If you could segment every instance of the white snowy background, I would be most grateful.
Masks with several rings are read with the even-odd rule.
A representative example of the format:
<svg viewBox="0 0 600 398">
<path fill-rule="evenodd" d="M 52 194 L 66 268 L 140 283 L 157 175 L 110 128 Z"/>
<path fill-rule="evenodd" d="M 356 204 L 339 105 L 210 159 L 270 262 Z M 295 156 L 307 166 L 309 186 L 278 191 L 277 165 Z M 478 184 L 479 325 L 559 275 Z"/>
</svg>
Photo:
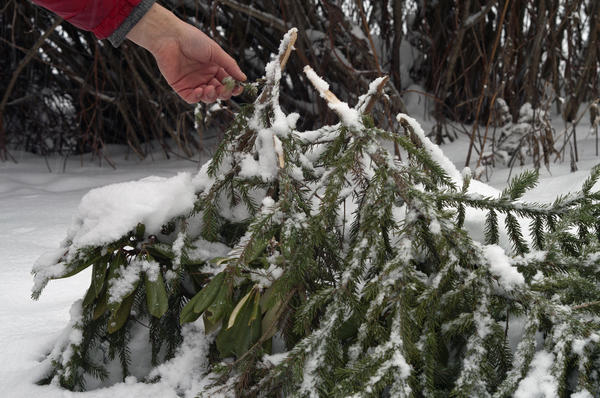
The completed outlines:
<svg viewBox="0 0 600 398">
<path fill-rule="evenodd" d="M 67 279 L 51 281 L 38 302 L 30 298 L 32 284 L 31 267 L 41 255 L 58 247 L 77 213 L 80 200 L 91 189 L 109 184 L 124 182 L 153 176 L 172 177 L 183 171 L 194 174 L 201 165 L 183 160 L 164 160 L 160 154 L 156 154 L 153 161 L 126 160 L 125 148 L 111 147 L 109 155 L 118 168 L 102 167 L 85 157 L 69 159 L 63 172 L 63 158 L 45 158 L 21 152 L 12 152 L 18 163 L 8 162 L 0 163 L 0 397 L 14 398 L 25 397 L 98 397 L 103 398 L 134 397 L 178 397 L 176 374 L 160 383 L 151 385 L 129 378 L 125 382 L 83 393 L 73 393 L 54 386 L 39 386 L 34 383 L 45 370 L 41 362 L 68 323 L 71 304 L 82 297 L 89 283 L 89 270 Z M 595 155 L 595 138 L 589 134 L 589 125 L 582 123 L 578 129 L 580 159 L 578 172 L 570 173 L 568 162 L 552 164 L 550 170 L 542 169 L 540 185 L 525 196 L 525 200 L 540 202 L 551 201 L 558 195 L 579 189 L 592 167 L 600 161 Z M 488 186 L 477 185 L 482 194 L 493 195 L 505 186 L 510 170 L 500 166 L 490 171 Z M 460 170 L 463 166 L 469 137 L 463 136 L 456 142 L 441 146 L 444 152 Z M 545 396 L 546 389 L 541 380 L 526 380 L 519 390 L 525 397 L 533 392 Z M 411 115 L 423 119 L 423 108 L 416 98 L 407 102 Z M 480 234 L 482 216 L 472 212 L 471 222 L 466 224 L 475 235 Z M 201 360 L 193 355 L 194 347 L 189 347 L 190 357 L 181 366 L 193 366 L 192 362 Z M 129 201 L 145 201 L 144 195 L 133 195 Z M 429 132 L 430 122 L 424 121 L 424 129 Z M 555 125 L 558 133 L 565 128 L 561 125 Z M 512 176 L 518 174 L 522 169 L 514 168 Z M 208 160 L 208 154 L 202 160 Z"/>
</svg>

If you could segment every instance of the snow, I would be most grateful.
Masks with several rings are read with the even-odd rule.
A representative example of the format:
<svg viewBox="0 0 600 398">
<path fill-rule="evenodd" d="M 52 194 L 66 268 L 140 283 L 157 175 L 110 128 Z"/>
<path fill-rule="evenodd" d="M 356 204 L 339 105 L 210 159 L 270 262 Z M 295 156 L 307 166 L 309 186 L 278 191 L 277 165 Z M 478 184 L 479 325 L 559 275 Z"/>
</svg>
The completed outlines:
<svg viewBox="0 0 600 398">
<path fill-rule="evenodd" d="M 54 348 L 48 357 L 44 362 L 48 364 L 52 361 L 60 362 L 62 365 L 66 365 L 70 360 L 73 354 L 72 346 L 80 344 L 83 338 L 82 331 L 75 326 L 82 320 L 82 300 L 77 300 L 72 304 L 70 311 L 70 320 L 61 337 L 58 344 Z"/>
<path fill-rule="evenodd" d="M 586 390 L 581 390 L 583 391 L 580 391 L 571 395 L 571 398 L 593 398 L 593 396 L 590 392 Z"/>
<path fill-rule="evenodd" d="M 196 397 L 201 390 L 206 386 L 207 382 L 204 376 L 208 373 L 208 356 L 211 344 L 214 338 L 213 335 L 206 335 L 204 330 L 203 319 L 199 318 L 193 323 L 184 325 L 182 329 L 183 341 L 182 345 L 178 348 L 174 358 L 165 363 L 161 364 L 150 373 L 150 378 L 160 377 L 160 384 L 168 386 L 175 391 L 185 391 L 185 398 L 191 398 Z"/>
<path fill-rule="evenodd" d="M 177 237 L 175 241 L 173 243 L 172 247 L 175 257 L 173 263 L 173 269 L 177 269 L 181 263 L 181 260 L 183 252 L 183 248 L 185 244 L 185 240 L 186 234 L 182 232 L 180 232 Z"/>
<path fill-rule="evenodd" d="M 454 181 L 458 186 L 462 186 L 462 175 L 457 168 L 444 153 L 440 147 L 429 140 L 419 122 L 415 119 L 405 114 L 401 113 L 396 116 L 398 121 L 405 120 L 410 126 L 415 134 L 419 139 L 421 143 L 433 160 L 440 164 L 440 165 L 444 170 Z"/>
<path fill-rule="evenodd" d="M 348 104 L 337 99 L 329 90 L 329 85 L 320 77 L 316 73 L 308 64 L 304 68 L 304 72 L 311 83 L 317 90 L 322 98 L 326 100 L 330 109 L 332 109 L 341 119 L 344 125 L 358 129 L 361 125 L 359 112 L 356 109 L 350 108 Z"/>
<path fill-rule="evenodd" d="M 133 262 L 125 266 L 121 266 L 117 271 L 117 278 L 111 278 L 111 283 L 108 290 L 109 294 L 108 303 L 120 303 L 123 299 L 131 294 L 135 289 L 140 279 L 141 267 L 141 263 L 137 262 Z"/>
<path fill-rule="evenodd" d="M 361 121 L 360 115 L 358 111 L 352 108 L 350 108 L 348 104 L 344 102 L 329 102 L 328 104 L 329 108 L 336 112 L 341 119 L 343 124 L 349 127 L 353 127 L 359 130 L 361 125 L 360 119 Z"/>
<path fill-rule="evenodd" d="M 79 206 L 77 214 L 67 234 L 67 240 L 72 242 L 74 248 L 82 248 L 87 246 L 98 245 L 116 240 L 135 228 L 140 221 L 145 224 L 147 233 L 158 233 L 162 225 L 176 216 L 185 214 L 192 210 L 195 199 L 195 187 L 190 173 L 179 173 L 174 177 L 168 178 L 153 176 L 136 181 L 113 184 L 92 190 L 83 197 Z"/>
<path fill-rule="evenodd" d="M 289 352 L 282 352 L 280 353 L 272 354 L 270 355 L 266 354 L 262 356 L 262 361 L 271 365 L 272 366 L 277 366 L 287 359 Z"/>
<path fill-rule="evenodd" d="M 439 221 L 434 219 L 430 222 L 429 227 L 430 232 L 437 235 L 438 234 L 441 232 L 441 227 Z"/>
<path fill-rule="evenodd" d="M 254 270 L 249 276 L 256 284 L 261 290 L 263 290 L 271 286 L 272 282 L 276 280 L 282 275 L 284 270 L 276 265 L 271 263 L 267 269 L 259 270 Z"/>
<path fill-rule="evenodd" d="M 0 269 L 0 320 L 0 342 L 0 396 L 14 398 L 62 398 L 76 395 L 52 385 L 40 387 L 34 383 L 46 373 L 48 362 L 42 362 L 57 342 L 76 342 L 78 333 L 68 326 L 76 319 L 76 311 L 71 314 L 69 309 L 84 295 L 90 281 L 90 269 L 75 276 L 50 283 L 38 302 L 30 299 L 32 280 L 30 271 L 37 258 L 50 251 L 61 253 L 57 249 L 65 236 L 82 198 L 90 189 L 110 184 L 136 180 L 152 175 L 171 178 L 181 171 L 196 172 L 196 165 L 188 161 L 176 160 L 162 160 L 159 154 L 155 156 L 155 162 L 124 160 L 126 152 L 120 147 L 110 147 L 107 154 L 118 168 L 101 167 L 86 157 L 66 162 L 66 172 L 61 171 L 65 159 L 48 157 L 48 164 L 53 172 L 49 172 L 43 157 L 15 151 L 10 152 L 19 163 L 0 163 Z M 86 398 L 156 397 L 174 398 L 178 396 L 174 389 L 165 384 L 119 383 L 113 386 L 78 394 Z"/>
<path fill-rule="evenodd" d="M 227 255 L 231 250 L 231 248 L 219 242 L 210 242 L 203 239 L 198 239 L 194 241 L 196 248 L 189 251 L 189 257 L 199 261 L 203 261 L 217 257 L 222 257 Z"/>
<path fill-rule="evenodd" d="M 535 354 L 530 366 L 532 366 L 527 376 L 520 382 L 517 390 L 514 395 L 514 398 L 549 398 L 558 396 L 558 387 L 556 378 L 551 374 L 551 369 L 555 359 L 554 355 L 546 351 L 540 351 Z"/>
<path fill-rule="evenodd" d="M 378 88 L 382 82 L 387 78 L 385 77 L 378 77 L 370 83 L 367 93 L 360 96 L 358 100 L 358 105 L 359 103 L 358 109 L 361 113 L 365 113 L 369 100 L 372 96 L 376 95 Z"/>
<path fill-rule="evenodd" d="M 524 285 L 525 281 L 523 275 L 518 271 L 516 267 L 512 266 L 509 258 L 506 254 L 504 249 L 497 245 L 489 245 L 484 247 L 483 251 L 489 263 L 490 271 L 492 274 L 498 277 L 498 284 L 506 290 L 512 290 L 516 287 Z"/>
<path fill-rule="evenodd" d="M 329 84 L 320 77 L 311 67 L 307 65 L 304 69 L 304 72 L 311 83 L 320 93 L 325 92 L 329 90 Z"/>
</svg>

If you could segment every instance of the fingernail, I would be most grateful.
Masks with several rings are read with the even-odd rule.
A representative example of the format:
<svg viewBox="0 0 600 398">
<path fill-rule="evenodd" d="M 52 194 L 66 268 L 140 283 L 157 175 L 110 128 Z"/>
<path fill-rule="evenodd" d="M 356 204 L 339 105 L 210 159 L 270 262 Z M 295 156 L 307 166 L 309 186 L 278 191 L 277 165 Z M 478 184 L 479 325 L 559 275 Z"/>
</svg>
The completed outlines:
<svg viewBox="0 0 600 398">
<path fill-rule="evenodd" d="M 243 81 L 247 80 L 247 78 L 246 74 L 242 73 L 243 77 L 242 81 L 243 79 Z"/>
</svg>

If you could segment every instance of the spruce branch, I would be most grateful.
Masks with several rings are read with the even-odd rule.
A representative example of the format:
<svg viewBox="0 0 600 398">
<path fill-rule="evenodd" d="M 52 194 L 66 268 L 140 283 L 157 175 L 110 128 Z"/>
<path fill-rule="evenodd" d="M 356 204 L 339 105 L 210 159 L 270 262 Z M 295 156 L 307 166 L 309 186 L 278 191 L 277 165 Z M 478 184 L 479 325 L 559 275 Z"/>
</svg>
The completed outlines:
<svg viewBox="0 0 600 398">
<path fill-rule="evenodd" d="M 474 194 L 469 172 L 460 173 L 427 138 L 416 121 L 403 113 L 396 118 L 407 134 L 403 137 L 376 127 L 369 114 L 388 79 L 377 78 L 353 108 L 338 99 L 309 66 L 304 74 L 342 122 L 304 133 L 294 130 L 296 116 L 286 115 L 279 105 L 280 78 L 297 36 L 293 29 L 284 38 L 277 53 L 267 67 L 261 93 L 253 104 L 241 108 L 211 161 L 199 171 L 194 212 L 173 217 L 160 231 L 150 234 L 142 223 L 114 242 L 79 249 L 68 242 L 51 268 L 37 267 L 36 290 L 52 279 L 69 276 L 92 266 L 92 279 L 81 306 L 84 316 L 75 315 L 69 326 L 83 333 L 83 340 L 62 340 L 51 354 L 52 370 L 45 382 L 55 378 L 69 389 L 83 389 L 86 375 L 107 376 L 104 364 L 93 361 L 106 347 L 125 373 L 129 372 L 135 331 L 143 323 L 154 366 L 182 354 L 182 322 L 204 322 L 209 370 L 200 397 L 218 393 L 241 396 L 284 395 L 324 397 L 369 396 L 511 396 L 531 374 L 540 348 L 557 360 L 550 373 L 560 392 L 600 390 L 596 379 L 580 374 L 598 372 L 598 346 L 591 336 L 600 328 L 600 289 L 599 193 L 594 191 L 600 172 L 595 169 L 580 191 L 544 205 L 519 201 L 537 183 L 537 173 L 526 172 L 514 179 L 498 198 Z M 469 208 L 486 211 L 485 243 L 479 243 L 463 225 L 470 222 Z M 507 337 L 521 321 L 525 326 L 514 356 L 511 352 Z M 499 246 L 506 231 L 516 253 L 508 255 Z M 391 143 L 409 155 L 404 162 L 387 150 Z M 119 283 L 127 287 L 122 296 L 114 294 Z M 137 284 L 125 285 L 127 273 Z"/>
</svg>

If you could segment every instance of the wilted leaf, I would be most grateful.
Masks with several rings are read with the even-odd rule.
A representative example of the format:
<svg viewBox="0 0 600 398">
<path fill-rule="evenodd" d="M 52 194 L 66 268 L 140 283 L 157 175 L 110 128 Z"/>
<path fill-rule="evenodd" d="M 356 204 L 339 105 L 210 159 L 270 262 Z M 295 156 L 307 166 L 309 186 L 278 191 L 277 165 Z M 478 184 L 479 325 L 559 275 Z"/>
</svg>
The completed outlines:
<svg viewBox="0 0 600 398">
<path fill-rule="evenodd" d="M 261 330 L 260 313 L 260 291 L 256 288 L 252 288 L 248 296 L 247 294 L 244 301 L 236 313 L 231 326 L 222 330 L 217 337 L 216 342 L 221 358 L 233 355 L 240 357 L 260 338 Z"/>
</svg>

